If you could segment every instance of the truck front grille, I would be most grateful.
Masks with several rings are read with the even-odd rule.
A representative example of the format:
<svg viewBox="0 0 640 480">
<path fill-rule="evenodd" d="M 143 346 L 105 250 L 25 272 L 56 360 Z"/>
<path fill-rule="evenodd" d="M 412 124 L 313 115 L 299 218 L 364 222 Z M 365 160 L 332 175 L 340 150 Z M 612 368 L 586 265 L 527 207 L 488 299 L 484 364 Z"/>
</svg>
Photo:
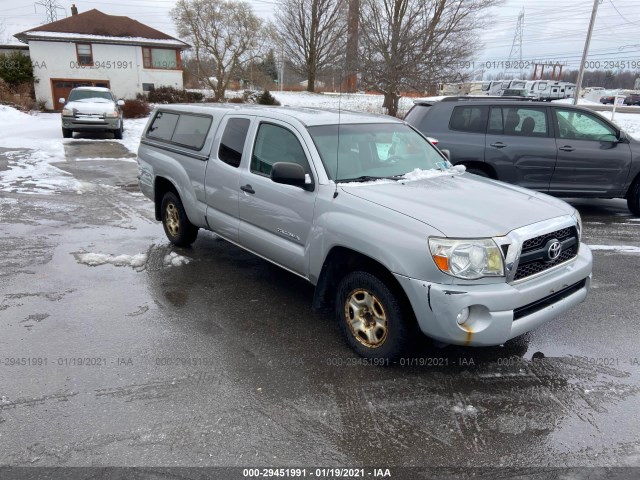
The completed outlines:
<svg viewBox="0 0 640 480">
<path fill-rule="evenodd" d="M 576 227 L 568 227 L 524 241 L 521 252 L 520 261 L 514 277 L 514 281 L 521 280 L 533 275 L 535 275 L 572 259 L 577 255 L 579 247 L 577 232 Z M 546 246 L 550 239 L 556 239 L 561 242 L 562 248 L 560 255 L 554 260 L 550 261 L 547 257 Z"/>
</svg>

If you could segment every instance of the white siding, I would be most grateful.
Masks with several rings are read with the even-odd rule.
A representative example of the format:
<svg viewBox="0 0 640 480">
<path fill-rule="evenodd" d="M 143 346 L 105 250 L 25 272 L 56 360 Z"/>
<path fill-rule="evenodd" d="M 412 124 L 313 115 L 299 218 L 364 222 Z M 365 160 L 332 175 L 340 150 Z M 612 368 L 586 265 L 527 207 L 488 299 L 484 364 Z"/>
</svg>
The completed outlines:
<svg viewBox="0 0 640 480">
<path fill-rule="evenodd" d="M 183 89 L 182 70 L 143 69 L 142 46 L 115 45 L 94 43 L 92 46 L 94 62 L 100 63 L 112 61 L 111 68 L 98 68 L 91 67 L 75 68 L 77 62 L 75 42 L 32 41 L 32 39 L 29 43 L 29 51 L 34 67 L 34 76 L 39 80 L 35 85 L 36 98 L 46 100 L 46 108 L 53 109 L 51 79 L 109 80 L 112 91 L 117 97 L 125 99 L 134 98 L 137 93 L 142 93 L 142 83 L 153 83 L 156 87 L 163 86 L 171 86 L 179 89 Z"/>
</svg>

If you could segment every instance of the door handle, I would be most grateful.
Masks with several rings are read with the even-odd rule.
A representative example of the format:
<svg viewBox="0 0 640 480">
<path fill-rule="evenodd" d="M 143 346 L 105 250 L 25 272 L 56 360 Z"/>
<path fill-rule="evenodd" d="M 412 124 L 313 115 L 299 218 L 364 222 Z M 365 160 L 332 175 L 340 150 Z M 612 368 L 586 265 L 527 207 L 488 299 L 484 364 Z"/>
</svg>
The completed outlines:
<svg viewBox="0 0 640 480">
<path fill-rule="evenodd" d="M 564 147 L 560 147 L 559 150 L 567 152 L 571 152 L 575 150 L 573 147 L 569 146 L 562 146 Z"/>
<path fill-rule="evenodd" d="M 252 187 L 251 185 L 247 184 L 248 185 L 241 186 L 240 189 L 246 193 L 255 194 L 255 192 Z"/>
<path fill-rule="evenodd" d="M 507 145 L 502 142 L 496 142 L 492 144 L 489 145 L 496 148 L 503 148 L 507 146 Z"/>
</svg>

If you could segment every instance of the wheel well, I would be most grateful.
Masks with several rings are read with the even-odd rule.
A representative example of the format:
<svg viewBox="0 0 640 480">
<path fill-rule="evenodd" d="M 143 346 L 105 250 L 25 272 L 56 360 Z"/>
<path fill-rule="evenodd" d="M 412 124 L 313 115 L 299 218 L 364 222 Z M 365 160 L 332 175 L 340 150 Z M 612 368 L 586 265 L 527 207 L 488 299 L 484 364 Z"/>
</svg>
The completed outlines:
<svg viewBox="0 0 640 480">
<path fill-rule="evenodd" d="M 638 173 L 631 183 L 630 182 L 629 187 L 626 193 L 625 192 L 624 198 L 629 198 L 629 196 L 632 192 L 635 185 L 639 183 L 640 183 L 640 173 Z"/>
<path fill-rule="evenodd" d="M 154 185 L 154 194 L 155 212 L 155 216 L 156 220 L 161 221 L 161 206 L 162 200 L 164 196 L 167 192 L 172 192 L 179 196 L 178 192 L 176 188 L 170 181 L 163 177 L 156 177 Z"/>
<path fill-rule="evenodd" d="M 365 255 L 345 247 L 334 247 L 327 256 L 324 263 L 315 289 L 313 303 L 314 310 L 332 306 L 339 282 L 347 273 L 360 270 L 373 274 L 383 281 L 394 294 L 403 307 L 409 307 L 408 311 L 413 314 L 409 301 L 402 287 L 392 273 L 381 263 Z"/>
<path fill-rule="evenodd" d="M 492 166 L 482 162 L 472 161 L 463 161 L 458 163 L 463 165 L 468 168 L 473 168 L 484 171 L 486 173 L 493 179 L 497 179 L 497 175 L 495 171 Z"/>
</svg>

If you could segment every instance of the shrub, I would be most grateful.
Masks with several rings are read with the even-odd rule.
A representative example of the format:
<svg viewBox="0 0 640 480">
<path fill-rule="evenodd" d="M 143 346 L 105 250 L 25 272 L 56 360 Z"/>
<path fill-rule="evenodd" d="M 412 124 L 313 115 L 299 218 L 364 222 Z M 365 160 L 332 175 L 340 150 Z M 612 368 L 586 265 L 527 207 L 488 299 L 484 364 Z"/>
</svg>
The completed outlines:
<svg viewBox="0 0 640 480">
<path fill-rule="evenodd" d="M 125 100 L 125 103 L 123 107 L 123 118 L 143 118 L 148 116 L 151 111 L 151 107 L 147 101 L 140 99 L 136 98 L 136 99 Z"/>
<path fill-rule="evenodd" d="M 161 87 L 158 87 L 148 93 L 148 101 L 152 103 L 165 104 L 202 102 L 204 95 L 199 92 L 192 92 L 184 90 L 179 90 L 172 87 L 165 86 Z"/>
<path fill-rule="evenodd" d="M 39 106 L 34 99 L 33 92 L 33 84 L 29 82 L 16 85 L 11 85 L 0 78 L 0 104 L 8 105 L 22 111 L 28 112 Z"/>
<path fill-rule="evenodd" d="M 33 69 L 32 62 L 29 56 L 26 56 L 19 52 L 15 52 L 7 54 L 0 54 L 0 79 L 4 80 L 9 86 L 14 87 L 34 82 Z"/>
<path fill-rule="evenodd" d="M 268 90 L 264 90 L 264 91 L 257 99 L 256 103 L 263 105 L 280 105 L 280 102 L 276 100 L 276 99 Z"/>
</svg>

